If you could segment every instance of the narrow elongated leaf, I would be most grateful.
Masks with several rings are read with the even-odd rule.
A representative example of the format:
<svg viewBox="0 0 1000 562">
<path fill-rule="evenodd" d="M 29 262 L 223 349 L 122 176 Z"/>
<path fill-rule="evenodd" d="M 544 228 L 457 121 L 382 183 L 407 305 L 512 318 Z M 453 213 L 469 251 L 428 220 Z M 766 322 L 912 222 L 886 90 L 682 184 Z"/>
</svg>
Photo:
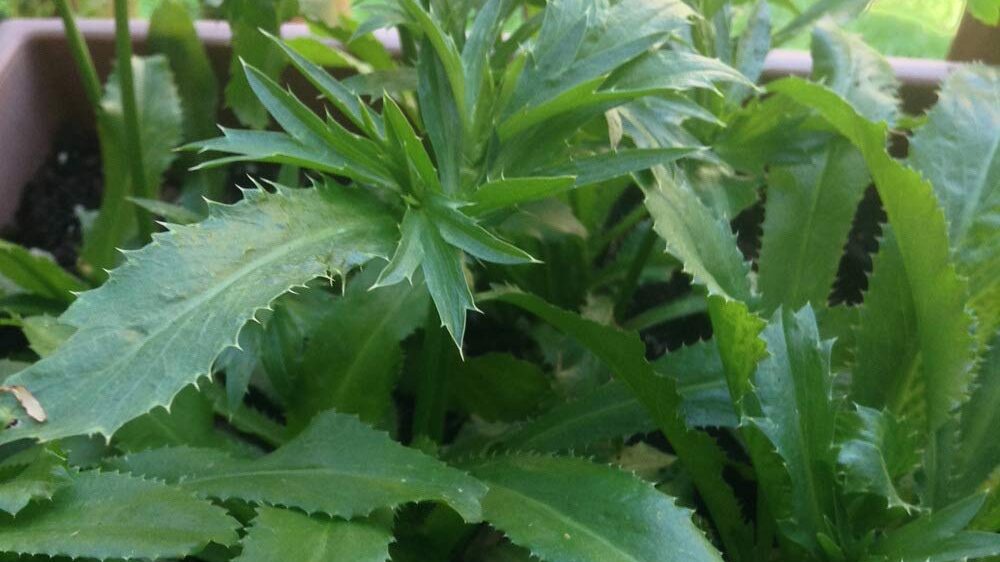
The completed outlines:
<svg viewBox="0 0 1000 562">
<path fill-rule="evenodd" d="M 751 422 L 768 438 L 783 461 L 791 486 L 787 503 L 779 499 L 783 491 L 765 489 L 770 507 L 779 515 L 779 524 L 792 539 L 809 549 L 819 551 L 816 537 L 821 533 L 832 536 L 828 522 L 833 515 L 833 467 L 835 462 L 833 446 L 837 410 L 833 401 L 830 356 L 832 342 L 820 340 L 814 314 L 810 306 L 794 313 L 778 310 L 762 333 L 769 355 L 759 364 L 753 380 L 756 404 L 751 411 Z"/>
<path fill-rule="evenodd" d="M 540 171 L 539 175 L 568 175 L 575 176 L 575 186 L 580 187 L 600 183 L 611 179 L 646 170 L 655 166 L 665 165 L 698 152 L 697 147 L 671 147 L 669 148 L 656 148 L 630 149 L 598 154 L 576 159 L 569 163 Z"/>
<path fill-rule="evenodd" d="M 470 476 L 416 450 L 407 448 L 391 440 L 387 435 L 365 426 L 352 416 L 328 412 L 316 417 L 304 432 L 274 452 L 256 460 L 238 458 L 210 449 L 179 448 L 157 449 L 124 457 L 115 462 L 115 466 L 143 476 L 178 482 L 180 487 L 204 496 L 222 499 L 238 498 L 252 502 L 298 508 L 308 512 L 346 518 L 365 516 L 377 508 L 392 507 L 415 501 L 438 500 L 449 504 L 469 522 L 478 521 L 481 516 L 479 501 L 486 488 Z"/>
<path fill-rule="evenodd" d="M 452 245 L 475 257 L 488 262 L 509 265 L 532 263 L 539 263 L 532 256 L 513 245 L 500 239 L 479 225 L 475 221 L 447 202 L 441 201 L 428 206 L 428 214 L 443 239 Z"/>
<path fill-rule="evenodd" d="M 996 470 L 1000 463 L 1000 440 L 996 439 L 995 431 L 1000 425 L 1000 332 L 991 339 L 989 350 L 982 358 L 974 389 L 969 401 L 961 409 L 961 434 L 956 469 L 958 477 L 951 485 L 952 494 L 958 497 L 975 492 Z"/>
<path fill-rule="evenodd" d="M 574 187 L 576 179 L 572 176 L 556 176 L 554 177 L 535 177 L 502 179 L 486 183 L 479 187 L 471 196 L 472 205 L 463 209 L 468 213 L 473 216 L 487 213 L 524 203 L 541 200 L 568 191 Z"/>
<path fill-rule="evenodd" d="M 719 60 L 688 52 L 671 50 L 658 50 L 635 60 L 621 69 L 610 77 L 605 89 L 618 92 L 629 91 L 654 92 L 673 91 L 684 91 L 699 88 L 707 89 L 718 92 L 716 83 L 727 83 L 736 84 L 751 88 L 756 87 L 744 75 Z"/>
<path fill-rule="evenodd" d="M 235 562 L 271 562 L 275 560 L 321 560 L 325 562 L 385 562 L 389 557 L 389 544 L 393 539 L 392 533 L 379 526 L 365 521 L 348 521 L 337 519 L 322 519 L 286 509 L 261 507 L 242 543 L 243 549 Z"/>
<path fill-rule="evenodd" d="M 721 556 L 691 520 L 691 512 L 675 505 L 674 501 L 648 484 L 627 473 L 580 459 L 522 455 L 499 456 L 474 467 L 472 472 L 489 485 L 490 489 L 483 501 L 484 518 L 509 536 L 513 542 L 530 549 L 537 557 L 554 562 L 721 561 Z M 579 489 L 587 489 L 587 494 L 580 494 Z"/>
<path fill-rule="evenodd" d="M 977 331 L 981 342 L 991 337 L 1000 320 L 1000 216 L 1000 72 L 993 68 L 976 66 L 961 69 L 950 75 L 943 85 L 938 102 L 928 114 L 928 122 L 915 133 L 910 144 L 908 163 L 921 173 L 933 186 L 947 221 L 949 237 L 958 270 L 969 278 L 970 304 L 977 314 Z"/>
<path fill-rule="evenodd" d="M 946 562 L 990 557 L 1000 554 L 1000 534 L 964 530 L 983 506 L 984 500 L 983 495 L 974 495 L 932 513 L 923 516 L 893 531 L 875 545 L 870 561 L 913 562 Z"/>
<path fill-rule="evenodd" d="M 246 200 L 231 206 L 212 205 L 210 218 L 200 224 L 173 227 L 170 232 L 156 235 L 153 245 L 134 253 L 102 288 L 83 294 L 59 320 L 79 329 L 58 351 L 12 378 L 9 383 L 23 385 L 40 401 L 50 417 L 42 424 L 23 418 L 17 426 L 0 433 L 3 443 L 27 436 L 45 440 L 72 435 L 98 433 L 108 436 L 130 419 L 169 402 L 180 389 L 209 373 L 212 362 L 223 349 L 234 344 L 240 329 L 258 308 L 265 307 L 288 289 L 316 277 L 334 275 L 378 255 L 385 255 L 392 246 L 392 221 L 378 205 L 359 192 L 323 188 L 294 190 L 283 188 L 273 195 L 261 189 L 246 191 Z"/>
<path fill-rule="evenodd" d="M 167 485 L 120 474 L 88 471 L 73 476 L 72 483 L 59 490 L 50 502 L 36 503 L 23 510 L 15 517 L 0 514 L 0 552 L 103 559 L 162 558 L 181 557 L 197 553 L 211 542 L 223 545 L 236 543 L 238 523 L 222 509 Z"/>
<path fill-rule="evenodd" d="M 29 293 L 69 303 L 74 299 L 73 292 L 85 290 L 84 283 L 64 270 L 49 256 L 43 253 L 35 252 L 9 242 L 0 240 L 0 275 Z"/>
<path fill-rule="evenodd" d="M 829 147 L 801 165 L 774 168 L 770 171 L 759 265 L 759 285 L 762 296 L 762 307 L 769 313 L 781 305 L 791 309 L 797 309 L 809 302 L 816 310 L 825 307 L 860 199 L 870 180 L 860 153 L 845 139 L 831 139 Z"/>
<path fill-rule="evenodd" d="M 769 88 L 819 112 L 827 121 L 859 148 L 868 166 L 896 236 L 914 305 L 920 356 L 920 374 L 925 390 L 928 432 L 935 432 L 949 421 L 951 411 L 965 400 L 971 373 L 972 338 L 970 334 L 971 319 L 966 310 L 967 281 L 959 277 L 951 260 L 946 221 L 931 187 L 920 175 L 889 156 L 885 149 L 886 125 L 873 123 L 861 116 L 848 104 L 827 88 L 790 77 L 772 84 Z M 931 484 L 928 500 L 932 506 L 943 500 L 948 480 L 947 457 L 932 440 L 929 456 L 928 479 Z"/>
<path fill-rule="evenodd" d="M 232 58 L 230 64 L 230 78 L 225 89 L 225 104 L 234 111 L 241 123 L 255 129 L 264 128 L 268 121 L 267 112 L 253 94 L 242 69 L 244 63 L 260 68 L 268 77 L 277 78 L 285 65 L 285 60 L 277 47 L 262 36 L 260 30 L 275 34 L 279 32 L 280 24 L 287 14 L 286 7 L 290 4 L 289 0 L 228 0 L 225 4 L 227 19 L 233 32 L 232 45 Z"/>
<path fill-rule="evenodd" d="M 758 0 L 749 15 L 747 27 L 740 36 L 737 44 L 733 63 L 736 69 L 751 82 L 757 82 L 764 68 L 765 59 L 771 47 L 771 40 L 772 22 L 770 6 L 768 0 Z M 727 96 L 735 103 L 742 102 L 750 92 L 750 88 L 740 84 L 731 84 L 727 89 Z"/>
<path fill-rule="evenodd" d="M 9 459 L 0 465 L 0 474 L 7 476 L 0 481 L 0 510 L 11 515 L 16 515 L 32 501 L 51 499 L 56 491 L 71 482 L 71 477 L 65 466 L 65 460 L 50 450 L 41 449 L 34 458 L 25 466 L 19 466 L 14 462 L 18 459 Z M 12 476 L 8 473 L 11 468 L 17 469 Z"/>
<path fill-rule="evenodd" d="M 716 523 L 727 549 L 738 552 L 750 545 L 749 529 L 744 524 L 739 505 L 729 485 L 722 477 L 724 455 L 708 435 L 688 431 L 682 418 L 681 401 L 673 379 L 657 374 L 645 359 L 645 347 L 636 333 L 619 331 L 555 307 L 532 295 L 514 292 L 503 292 L 496 298 L 526 310 L 539 317 L 576 340 L 594 354 L 613 371 L 616 377 L 626 384 L 647 409 L 653 419 L 664 433 L 694 481 Z"/>
<path fill-rule="evenodd" d="M 528 422 L 502 439 L 502 445 L 508 449 L 529 451 L 548 452 L 579 450 L 593 443 L 653 431 L 656 426 L 644 407 L 627 386 L 617 381 L 611 381 L 578 399 L 553 407 L 537 418 Z"/>
</svg>

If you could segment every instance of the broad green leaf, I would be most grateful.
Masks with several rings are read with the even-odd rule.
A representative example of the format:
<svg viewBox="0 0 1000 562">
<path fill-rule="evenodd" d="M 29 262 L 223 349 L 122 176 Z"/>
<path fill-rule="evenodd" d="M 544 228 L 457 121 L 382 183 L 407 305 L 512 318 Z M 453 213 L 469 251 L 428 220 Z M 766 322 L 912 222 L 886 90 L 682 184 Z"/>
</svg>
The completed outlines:
<svg viewBox="0 0 1000 562">
<path fill-rule="evenodd" d="M 55 453 L 47 449 L 40 449 L 34 458 L 25 465 L 19 466 L 11 458 L 0 465 L 0 510 L 11 515 L 16 515 L 33 501 L 50 500 L 59 489 L 70 483 L 71 477 L 65 466 L 65 460 Z"/>
<path fill-rule="evenodd" d="M 120 474 L 88 471 L 73 475 L 72 482 L 56 492 L 51 502 L 37 502 L 24 509 L 15 517 L 0 514 L 0 552 L 103 559 L 164 558 L 181 557 L 198 553 L 210 543 L 230 545 L 236 542 L 238 523 L 222 509 L 167 485 Z"/>
<path fill-rule="evenodd" d="M 984 499 L 983 495 L 974 495 L 931 513 L 925 515 L 889 533 L 872 547 L 872 555 L 866 562 L 884 561 L 899 562 L 946 562 L 990 557 L 1000 554 L 1000 534 L 964 530 L 983 505 Z"/>
<path fill-rule="evenodd" d="M 707 434 L 688 431 L 682 418 L 681 401 L 673 379 L 657 374 L 645 358 L 645 346 L 636 333 L 620 331 L 555 307 L 532 295 L 514 292 L 502 292 L 495 297 L 530 312 L 573 338 L 595 355 L 612 370 L 617 378 L 626 384 L 648 411 L 674 448 L 681 462 L 693 479 L 713 518 L 728 551 L 744 553 L 750 544 L 749 530 L 744 523 L 739 505 L 729 485 L 722 477 L 724 454 Z"/>
<path fill-rule="evenodd" d="M 919 369 L 919 345 L 915 304 L 898 243 L 891 227 L 885 227 L 878 251 L 873 260 L 873 269 L 860 311 L 859 323 L 855 336 L 855 359 L 852 374 L 851 398 L 862 405 L 877 409 L 887 408 L 896 415 L 926 415 L 925 407 L 927 399 L 921 399 L 916 406 L 907 403 L 907 398 L 919 382 L 917 376 Z M 920 408 L 917 412 L 906 411 L 915 407 Z"/>
<path fill-rule="evenodd" d="M 243 65 L 248 64 L 262 70 L 265 75 L 272 78 L 278 78 L 286 63 L 280 49 L 262 36 L 261 30 L 274 34 L 279 32 L 280 25 L 287 15 L 286 7 L 295 3 L 288 0 L 225 0 L 226 17 L 232 30 L 232 58 L 230 64 L 230 77 L 225 89 L 226 106 L 233 110 L 241 123 L 254 129 L 262 129 L 268 124 L 268 115 L 262 104 L 255 98 L 243 70 Z"/>
<path fill-rule="evenodd" d="M 133 57 L 132 64 L 136 104 L 145 173 L 145 186 L 154 191 L 150 193 L 138 193 L 132 179 L 126 154 L 124 117 L 116 72 L 111 74 L 101 104 L 102 110 L 97 119 L 98 136 L 100 140 L 104 188 L 100 212 L 85 237 L 81 257 L 93 270 L 93 275 L 99 279 L 105 278 L 104 270 L 112 268 L 119 262 L 118 248 L 127 247 L 135 233 L 136 212 L 146 213 L 128 203 L 126 197 L 133 196 L 151 198 L 157 197 L 162 176 L 176 156 L 174 148 L 180 144 L 182 115 L 180 101 L 167 60 L 161 55 L 149 57 Z"/>
<path fill-rule="evenodd" d="M 738 423 L 718 348 L 714 340 L 703 341 L 668 352 L 653 363 L 657 372 L 675 379 L 677 383 L 677 391 L 681 398 L 683 414 L 688 427 L 736 427 Z"/>
<path fill-rule="evenodd" d="M 313 517 L 291 510 L 267 507 L 260 507 L 246 536 L 242 541 L 243 550 L 234 562 L 271 562 L 277 560 L 321 560 L 327 562 L 385 562 L 389 557 L 389 545 L 393 540 L 392 534 L 384 528 L 364 520 L 350 521 Z"/>
<path fill-rule="evenodd" d="M 236 498 L 256 503 L 298 508 L 307 512 L 346 518 L 366 516 L 377 508 L 398 506 L 410 502 L 432 500 L 446 502 L 468 521 L 475 522 L 481 518 L 480 501 L 486 488 L 470 476 L 416 450 L 407 448 L 391 440 L 387 435 L 365 426 L 353 416 L 328 412 L 317 416 L 305 431 L 274 452 L 254 460 L 233 457 L 216 450 L 188 448 L 156 449 L 119 458 L 113 465 L 142 476 L 177 482 L 180 488 L 200 495 L 224 500 Z"/>
<path fill-rule="evenodd" d="M 403 284 L 371 290 L 364 279 L 354 279 L 350 284 L 347 293 L 328 307 L 325 320 L 310 334 L 302 351 L 302 372 L 291 396 L 287 416 L 292 429 L 302 429 L 319 412 L 330 409 L 359 416 L 363 422 L 386 427 L 387 417 L 393 406 L 392 395 L 403 361 L 403 354 L 399 343 L 425 321 L 427 306 L 426 290 L 422 287 Z"/>
<path fill-rule="evenodd" d="M 613 468 L 599 465 L 581 459 L 522 455 L 498 456 L 475 466 L 471 471 L 490 487 L 483 501 L 484 518 L 506 534 L 513 542 L 529 549 L 542 560 L 558 562 L 719 561 L 721 556 L 691 520 L 691 511 L 677 506 L 672 499 L 636 477 Z"/>
<path fill-rule="evenodd" d="M 581 397 L 552 407 L 539 417 L 527 422 L 502 438 L 501 443 L 506 449 L 545 452 L 581 450 L 592 444 L 616 438 L 622 438 L 653 431 L 656 427 L 643 405 L 625 385 L 617 381 L 611 381 Z"/>
<path fill-rule="evenodd" d="M 851 493 L 869 493 L 878 495 L 885 499 L 888 508 L 902 508 L 908 511 L 915 508 L 901 497 L 895 483 L 896 479 L 911 471 L 918 463 L 917 447 L 905 424 L 900 423 L 891 413 L 856 405 L 855 410 L 847 413 L 843 425 L 847 428 L 842 441 L 838 445 L 837 460 L 844 482 L 844 490 Z"/>
<path fill-rule="evenodd" d="M 858 204 L 870 180 L 861 155 L 848 141 L 836 138 L 831 140 L 828 148 L 812 156 L 807 163 L 785 167 L 775 167 L 770 170 L 760 255 L 758 285 L 762 295 L 762 307 L 769 313 L 780 305 L 794 310 L 810 302 L 815 309 L 825 308 Z"/>
<path fill-rule="evenodd" d="M 545 199 L 570 190 L 575 186 L 576 178 L 571 176 L 504 178 L 483 184 L 470 196 L 471 206 L 463 207 L 464 211 L 473 216 L 484 214 L 520 204 Z"/>
<path fill-rule="evenodd" d="M 37 295 L 68 303 L 75 298 L 72 293 L 86 289 L 83 282 L 61 268 L 51 256 L 39 251 L 32 251 L 7 241 L 0 240 L 0 275 L 28 293 Z"/>
<path fill-rule="evenodd" d="M 859 114 L 872 121 L 885 121 L 891 124 L 895 121 L 899 103 L 897 92 L 899 85 L 892 68 L 884 57 L 856 36 L 833 25 L 824 24 L 816 27 L 813 33 L 811 51 L 814 62 L 813 79 L 824 84 L 851 104 Z"/>
<path fill-rule="evenodd" d="M 1000 72 L 991 67 L 976 66 L 961 68 L 949 76 L 943 84 L 938 103 L 929 111 L 927 124 L 916 131 L 910 143 L 908 162 L 932 184 L 945 216 L 951 245 L 959 271 L 969 278 L 970 304 L 977 316 L 977 331 L 981 342 L 989 338 L 1000 321 L 1000 229 L 996 226 L 1000 220 Z"/>
<path fill-rule="evenodd" d="M 920 356 L 919 370 L 927 403 L 927 433 L 935 432 L 950 420 L 950 412 L 965 400 L 971 373 L 971 319 L 966 309 L 967 282 L 957 274 L 951 259 L 946 221 L 932 188 L 920 175 L 892 158 L 885 150 L 886 125 L 873 123 L 858 114 L 849 104 L 825 87 L 790 77 L 770 85 L 769 89 L 816 111 L 859 148 L 866 161 L 896 237 L 914 305 L 916 330 Z M 947 485 L 946 456 L 932 440 L 928 450 L 927 470 L 930 487 L 929 504 L 937 505 Z"/>
<path fill-rule="evenodd" d="M 1000 1 L 996 0 L 968 0 L 967 8 L 974 16 L 984 23 L 995 26 L 1000 22 Z"/>
<path fill-rule="evenodd" d="M 40 424 L 24 417 L 17 427 L 0 432 L 0 442 L 29 437 L 46 440 L 73 435 L 99 433 L 108 437 L 126 422 L 158 406 L 166 406 L 180 389 L 209 373 L 213 361 L 224 348 L 235 344 L 241 326 L 260 309 L 291 288 L 317 277 L 342 273 L 374 256 L 385 255 L 391 247 L 392 222 L 381 207 L 362 193 L 338 188 L 290 189 L 281 187 L 273 194 L 260 189 L 245 192 L 245 201 L 229 206 L 213 204 L 207 221 L 193 225 L 172 227 L 170 232 L 156 235 L 152 245 L 129 255 L 127 261 L 104 286 L 79 298 L 59 320 L 78 329 L 58 351 L 12 378 L 9 383 L 24 385 L 43 405 L 50 419 Z"/>
<path fill-rule="evenodd" d="M 450 387 L 453 398 L 464 411 L 475 415 L 488 422 L 501 421 L 511 422 L 525 419 L 537 413 L 543 403 L 551 398 L 552 390 L 549 382 L 539 367 L 534 364 L 503 353 L 491 353 L 468 359 L 450 377 Z"/>
</svg>

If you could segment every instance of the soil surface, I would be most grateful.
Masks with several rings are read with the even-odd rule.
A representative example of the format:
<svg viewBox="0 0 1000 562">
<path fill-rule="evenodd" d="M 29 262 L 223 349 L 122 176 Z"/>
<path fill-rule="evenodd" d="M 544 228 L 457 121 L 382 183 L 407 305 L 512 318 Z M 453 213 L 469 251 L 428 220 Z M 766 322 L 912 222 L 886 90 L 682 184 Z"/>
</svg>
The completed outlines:
<svg viewBox="0 0 1000 562">
<path fill-rule="evenodd" d="M 15 220 L 14 228 L 3 237 L 29 248 L 40 248 L 52 254 L 62 267 L 71 268 L 75 265 L 82 235 L 81 226 L 76 209 L 95 209 L 100 205 L 103 177 L 98 141 L 95 135 L 65 128 L 56 138 L 56 143 L 48 159 L 26 186 L 22 194 Z"/>
</svg>

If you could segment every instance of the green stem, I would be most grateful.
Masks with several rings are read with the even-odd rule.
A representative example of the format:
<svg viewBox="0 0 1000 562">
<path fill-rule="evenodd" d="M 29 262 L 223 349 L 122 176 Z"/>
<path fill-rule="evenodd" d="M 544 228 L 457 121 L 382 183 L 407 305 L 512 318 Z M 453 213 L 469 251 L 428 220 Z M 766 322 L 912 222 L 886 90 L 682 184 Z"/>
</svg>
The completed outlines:
<svg viewBox="0 0 1000 562">
<path fill-rule="evenodd" d="M 89 50 L 76 24 L 75 19 L 68 5 L 66 0 L 56 0 L 56 7 L 64 25 L 66 38 L 73 58 L 83 81 L 84 92 L 95 112 L 99 114 L 103 111 L 101 104 L 102 92 L 101 84 Z"/>
<path fill-rule="evenodd" d="M 615 317 L 620 318 L 625 314 L 635 292 L 638 287 L 641 274 L 653 251 L 658 235 L 650 225 L 643 237 L 639 248 L 628 270 L 615 303 Z"/>
<path fill-rule="evenodd" d="M 423 346 L 421 352 L 419 383 L 415 395 L 412 435 L 414 440 L 424 437 L 439 443 L 443 439 L 448 390 L 448 370 L 450 356 L 455 348 L 445 330 L 441 326 L 436 308 L 430 307 L 425 325 Z"/>
<path fill-rule="evenodd" d="M 133 187 L 132 192 L 134 196 L 152 199 L 158 198 L 155 187 L 147 186 L 141 139 L 132 65 L 132 52 L 131 39 L 129 31 L 128 0 L 114 0 L 116 59 L 123 115 L 124 135 Z M 147 240 L 153 231 L 153 225 L 149 212 L 137 207 L 139 229 L 142 239 Z"/>
</svg>

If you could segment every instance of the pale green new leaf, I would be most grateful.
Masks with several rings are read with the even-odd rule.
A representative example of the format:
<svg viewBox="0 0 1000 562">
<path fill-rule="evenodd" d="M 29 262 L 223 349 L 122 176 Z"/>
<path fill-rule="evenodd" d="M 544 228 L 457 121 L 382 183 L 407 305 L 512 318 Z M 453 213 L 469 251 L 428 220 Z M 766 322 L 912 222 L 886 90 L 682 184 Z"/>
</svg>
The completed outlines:
<svg viewBox="0 0 1000 562">
<path fill-rule="evenodd" d="M 120 458 L 112 465 L 139 475 L 176 482 L 180 488 L 205 496 L 224 500 L 236 498 L 260 504 L 298 508 L 307 512 L 346 518 L 364 516 L 381 507 L 394 507 L 411 502 L 433 500 L 446 502 L 469 522 L 481 519 L 480 500 L 486 488 L 470 476 L 414 449 L 407 448 L 393 441 L 384 433 L 373 430 L 349 415 L 327 412 L 315 417 L 306 430 L 273 453 L 254 460 L 234 457 L 213 449 L 177 448 L 156 449 Z"/>
<path fill-rule="evenodd" d="M 0 552 L 99 559 L 178 558 L 197 553 L 210 543 L 230 545 L 236 542 L 238 523 L 227 515 L 225 510 L 167 485 L 121 474 L 87 471 L 72 476 L 72 482 L 56 492 L 51 502 L 34 503 L 14 517 L 0 514 Z"/>
<path fill-rule="evenodd" d="M 552 562 L 602 562 L 721 561 L 721 556 L 691 520 L 691 511 L 677 506 L 672 499 L 636 477 L 616 469 L 575 458 L 520 455 L 495 457 L 472 468 L 473 473 L 490 487 L 483 501 L 484 518 L 503 532 L 515 543 L 530 549 L 539 558 Z"/>
<path fill-rule="evenodd" d="M 84 283 L 60 267 L 51 256 L 39 251 L 32 251 L 12 243 L 0 239 L 0 276 L 13 283 L 28 293 L 68 303 L 75 298 L 72 293 L 86 289 Z"/>
<path fill-rule="evenodd" d="M 816 537 L 821 533 L 832 536 L 829 522 L 834 512 L 834 496 L 833 467 L 835 463 L 834 436 L 837 413 L 832 394 L 832 376 L 830 370 L 830 355 L 832 342 L 820 340 L 814 312 L 808 305 L 795 313 L 778 310 L 760 336 L 767 344 L 768 356 L 760 362 L 753 378 L 755 405 L 748 409 L 751 423 L 767 437 L 783 461 L 791 487 L 787 499 L 783 490 L 765 489 L 769 504 L 785 533 L 796 542 L 813 551 L 819 551 Z"/>
<path fill-rule="evenodd" d="M 382 527 L 363 520 L 349 521 L 316 517 L 285 509 L 266 507 L 260 507 L 246 536 L 242 541 L 243 550 L 234 562 L 272 562 L 278 560 L 313 560 L 327 562 L 385 562 L 389 557 L 389 545 L 393 538 L 392 534 Z"/>
<path fill-rule="evenodd" d="M 894 71 L 885 58 L 857 36 L 830 24 L 821 24 L 814 29 L 811 50 L 814 63 L 813 78 L 823 83 L 851 104 L 859 114 L 872 121 L 894 123 L 898 110 L 897 91 L 899 84 L 895 77 Z"/>
<path fill-rule="evenodd" d="M 859 115 L 849 104 L 825 87 L 790 77 L 772 84 L 768 88 L 815 110 L 860 149 L 868 166 L 896 237 L 914 305 L 917 338 L 920 356 L 919 370 L 927 402 L 927 428 L 930 433 L 938 430 L 951 419 L 950 412 L 966 399 L 971 373 L 971 319 L 966 309 L 967 282 L 957 274 L 951 258 L 945 217 L 929 183 L 921 179 L 920 175 L 894 159 L 885 151 L 886 129 L 884 124 L 876 124 Z M 932 491 L 929 498 L 932 505 L 942 500 L 948 479 L 948 470 L 937 463 L 947 463 L 946 455 L 936 453 L 933 449 L 927 453 L 932 462 L 927 469 Z"/>
<path fill-rule="evenodd" d="M 986 66 L 962 67 L 949 76 L 943 84 L 938 103 L 929 111 L 927 124 L 916 131 L 910 142 L 908 163 L 921 173 L 933 186 L 947 221 L 949 237 L 959 271 L 969 278 L 970 303 L 977 315 L 979 341 L 989 339 L 1000 320 L 1000 197 L 1000 71 Z"/>
<path fill-rule="evenodd" d="M 26 466 L 17 465 L 18 457 L 9 459 L 0 465 L 0 510 L 11 515 L 16 515 L 32 501 L 49 500 L 53 497 L 54 493 L 71 481 L 70 475 L 65 466 L 65 460 L 55 453 L 47 449 L 40 449 L 34 459 L 30 460 Z"/>
<path fill-rule="evenodd" d="M 870 180 L 861 155 L 848 141 L 832 138 L 827 148 L 811 156 L 807 162 L 795 166 L 775 167 L 770 169 L 759 263 L 759 286 L 762 296 L 762 306 L 768 314 L 781 305 L 795 310 L 808 303 L 819 310 L 826 305 L 859 201 Z"/>
<path fill-rule="evenodd" d="M 382 207 L 360 192 L 322 187 L 311 189 L 280 188 L 274 195 L 261 189 L 247 191 L 245 200 L 232 206 L 212 205 L 210 217 L 200 224 L 172 227 L 172 231 L 154 236 L 154 243 L 130 256 L 102 288 L 83 294 L 59 320 L 78 330 L 57 352 L 11 378 L 10 383 L 23 385 L 39 400 L 48 414 L 48 421 L 40 424 L 22 415 L 17 426 L 0 433 L 1 442 L 27 437 L 48 440 L 72 435 L 99 433 L 109 436 L 126 422 L 158 406 L 166 406 L 180 389 L 208 373 L 215 358 L 225 348 L 235 344 L 240 328 L 254 313 L 291 288 L 319 276 L 332 276 L 389 251 L 393 237 L 393 223 Z"/>
</svg>

